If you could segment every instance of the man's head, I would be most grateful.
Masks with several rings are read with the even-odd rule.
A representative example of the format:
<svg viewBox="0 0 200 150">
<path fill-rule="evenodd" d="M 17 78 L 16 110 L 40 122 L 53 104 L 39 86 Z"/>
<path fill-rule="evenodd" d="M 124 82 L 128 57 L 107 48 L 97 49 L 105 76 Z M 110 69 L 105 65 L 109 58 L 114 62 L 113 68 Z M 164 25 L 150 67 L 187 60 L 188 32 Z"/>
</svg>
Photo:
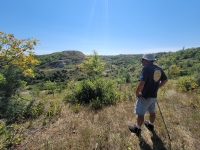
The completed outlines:
<svg viewBox="0 0 200 150">
<path fill-rule="evenodd" d="M 145 66 L 151 64 L 156 60 L 153 54 L 144 54 L 141 60 L 143 66 Z"/>
</svg>

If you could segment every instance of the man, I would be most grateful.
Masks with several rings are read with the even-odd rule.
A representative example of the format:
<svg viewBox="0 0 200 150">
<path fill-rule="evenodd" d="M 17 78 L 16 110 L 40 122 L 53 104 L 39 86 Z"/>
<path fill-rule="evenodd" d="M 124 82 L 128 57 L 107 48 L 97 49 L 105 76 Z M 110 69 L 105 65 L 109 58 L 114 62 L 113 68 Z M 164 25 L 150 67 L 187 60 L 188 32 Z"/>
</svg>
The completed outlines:
<svg viewBox="0 0 200 150">
<path fill-rule="evenodd" d="M 143 121 L 145 125 L 150 131 L 154 130 L 154 123 L 156 115 L 155 114 L 155 104 L 157 100 L 157 93 L 159 88 L 165 85 L 168 80 L 163 70 L 159 67 L 152 63 L 156 60 L 153 54 L 144 54 L 141 60 L 142 65 L 144 66 L 141 72 L 139 79 L 139 83 L 136 90 L 136 96 L 137 100 L 135 110 L 135 114 L 137 114 L 137 124 L 133 126 L 129 126 L 129 130 L 134 133 L 138 136 L 141 134 L 141 127 L 143 123 Z M 146 121 L 144 122 L 144 116 L 147 111 L 149 112 L 149 122 Z"/>
</svg>

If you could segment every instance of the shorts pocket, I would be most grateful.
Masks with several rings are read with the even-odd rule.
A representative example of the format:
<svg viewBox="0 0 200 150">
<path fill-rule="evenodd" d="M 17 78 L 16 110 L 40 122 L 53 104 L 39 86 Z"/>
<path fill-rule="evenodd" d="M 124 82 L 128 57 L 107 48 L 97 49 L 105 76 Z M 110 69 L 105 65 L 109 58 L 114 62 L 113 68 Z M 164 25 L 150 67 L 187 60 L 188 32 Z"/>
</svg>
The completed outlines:
<svg viewBox="0 0 200 150">
<path fill-rule="evenodd" d="M 149 100 L 142 97 L 140 97 L 141 103 L 144 104 L 148 104 Z"/>
</svg>

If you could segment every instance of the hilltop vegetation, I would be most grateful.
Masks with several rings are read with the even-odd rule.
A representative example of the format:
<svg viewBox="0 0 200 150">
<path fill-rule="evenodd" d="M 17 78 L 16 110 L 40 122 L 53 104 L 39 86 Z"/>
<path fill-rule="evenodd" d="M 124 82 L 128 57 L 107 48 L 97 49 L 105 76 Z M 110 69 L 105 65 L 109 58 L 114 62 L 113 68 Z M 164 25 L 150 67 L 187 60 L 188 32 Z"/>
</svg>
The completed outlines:
<svg viewBox="0 0 200 150">
<path fill-rule="evenodd" d="M 41 88 L 43 82 L 49 81 L 64 82 L 73 79 L 79 81 L 83 80 L 87 78 L 87 76 L 77 65 L 84 61 L 85 56 L 83 53 L 76 51 L 62 51 L 64 52 L 59 52 L 46 55 L 37 56 L 40 63 L 35 69 L 35 78 L 27 80 L 29 84 L 33 84 L 40 83 Z M 178 80 L 182 84 L 186 85 L 179 85 L 184 87 L 178 89 L 184 91 L 188 91 L 200 85 L 200 78 L 198 75 L 200 71 L 200 47 L 197 48 L 192 48 L 180 50 L 176 52 L 165 52 L 155 53 L 155 57 L 157 58 L 156 64 L 162 67 L 168 76 L 169 79 L 174 79 Z M 105 56 L 99 56 L 104 63 L 105 63 L 105 67 L 103 71 L 103 76 L 112 79 L 116 79 L 120 83 L 132 83 L 136 82 L 140 73 L 141 68 L 140 61 L 142 54 L 133 55 L 127 55 Z M 185 81 L 186 83 L 182 83 Z"/>
<path fill-rule="evenodd" d="M 51 54 L 43 55 L 39 55 L 37 56 L 36 54 L 36 59 L 38 59 L 40 63 L 38 67 L 41 68 L 46 68 L 44 69 L 53 68 L 61 68 L 65 66 L 66 65 L 75 65 L 82 62 L 84 59 L 84 54 L 82 52 L 76 51 L 65 51 L 61 52 L 56 52 Z M 64 64 L 59 66 L 53 64 L 56 64 L 56 62 L 59 63 L 59 62 L 63 62 Z"/>
</svg>

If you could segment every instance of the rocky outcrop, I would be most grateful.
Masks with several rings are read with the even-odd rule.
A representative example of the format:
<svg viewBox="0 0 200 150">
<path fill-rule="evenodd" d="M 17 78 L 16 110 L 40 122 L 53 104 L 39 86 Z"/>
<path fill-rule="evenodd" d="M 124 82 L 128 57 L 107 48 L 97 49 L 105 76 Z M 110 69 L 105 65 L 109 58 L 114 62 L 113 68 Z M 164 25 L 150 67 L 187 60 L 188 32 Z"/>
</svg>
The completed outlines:
<svg viewBox="0 0 200 150">
<path fill-rule="evenodd" d="M 49 64 L 50 68 L 62 68 L 67 64 L 62 60 L 57 60 L 59 61 L 55 61 Z"/>
<path fill-rule="evenodd" d="M 66 50 L 66 51 L 51 53 L 53 54 L 41 55 L 36 57 L 39 58 L 39 59 L 41 63 L 38 67 L 41 68 L 62 68 L 66 65 L 72 64 L 73 65 L 79 64 L 79 63 L 83 62 L 83 61 L 85 57 L 85 56 L 82 52 L 73 50 Z"/>
</svg>

